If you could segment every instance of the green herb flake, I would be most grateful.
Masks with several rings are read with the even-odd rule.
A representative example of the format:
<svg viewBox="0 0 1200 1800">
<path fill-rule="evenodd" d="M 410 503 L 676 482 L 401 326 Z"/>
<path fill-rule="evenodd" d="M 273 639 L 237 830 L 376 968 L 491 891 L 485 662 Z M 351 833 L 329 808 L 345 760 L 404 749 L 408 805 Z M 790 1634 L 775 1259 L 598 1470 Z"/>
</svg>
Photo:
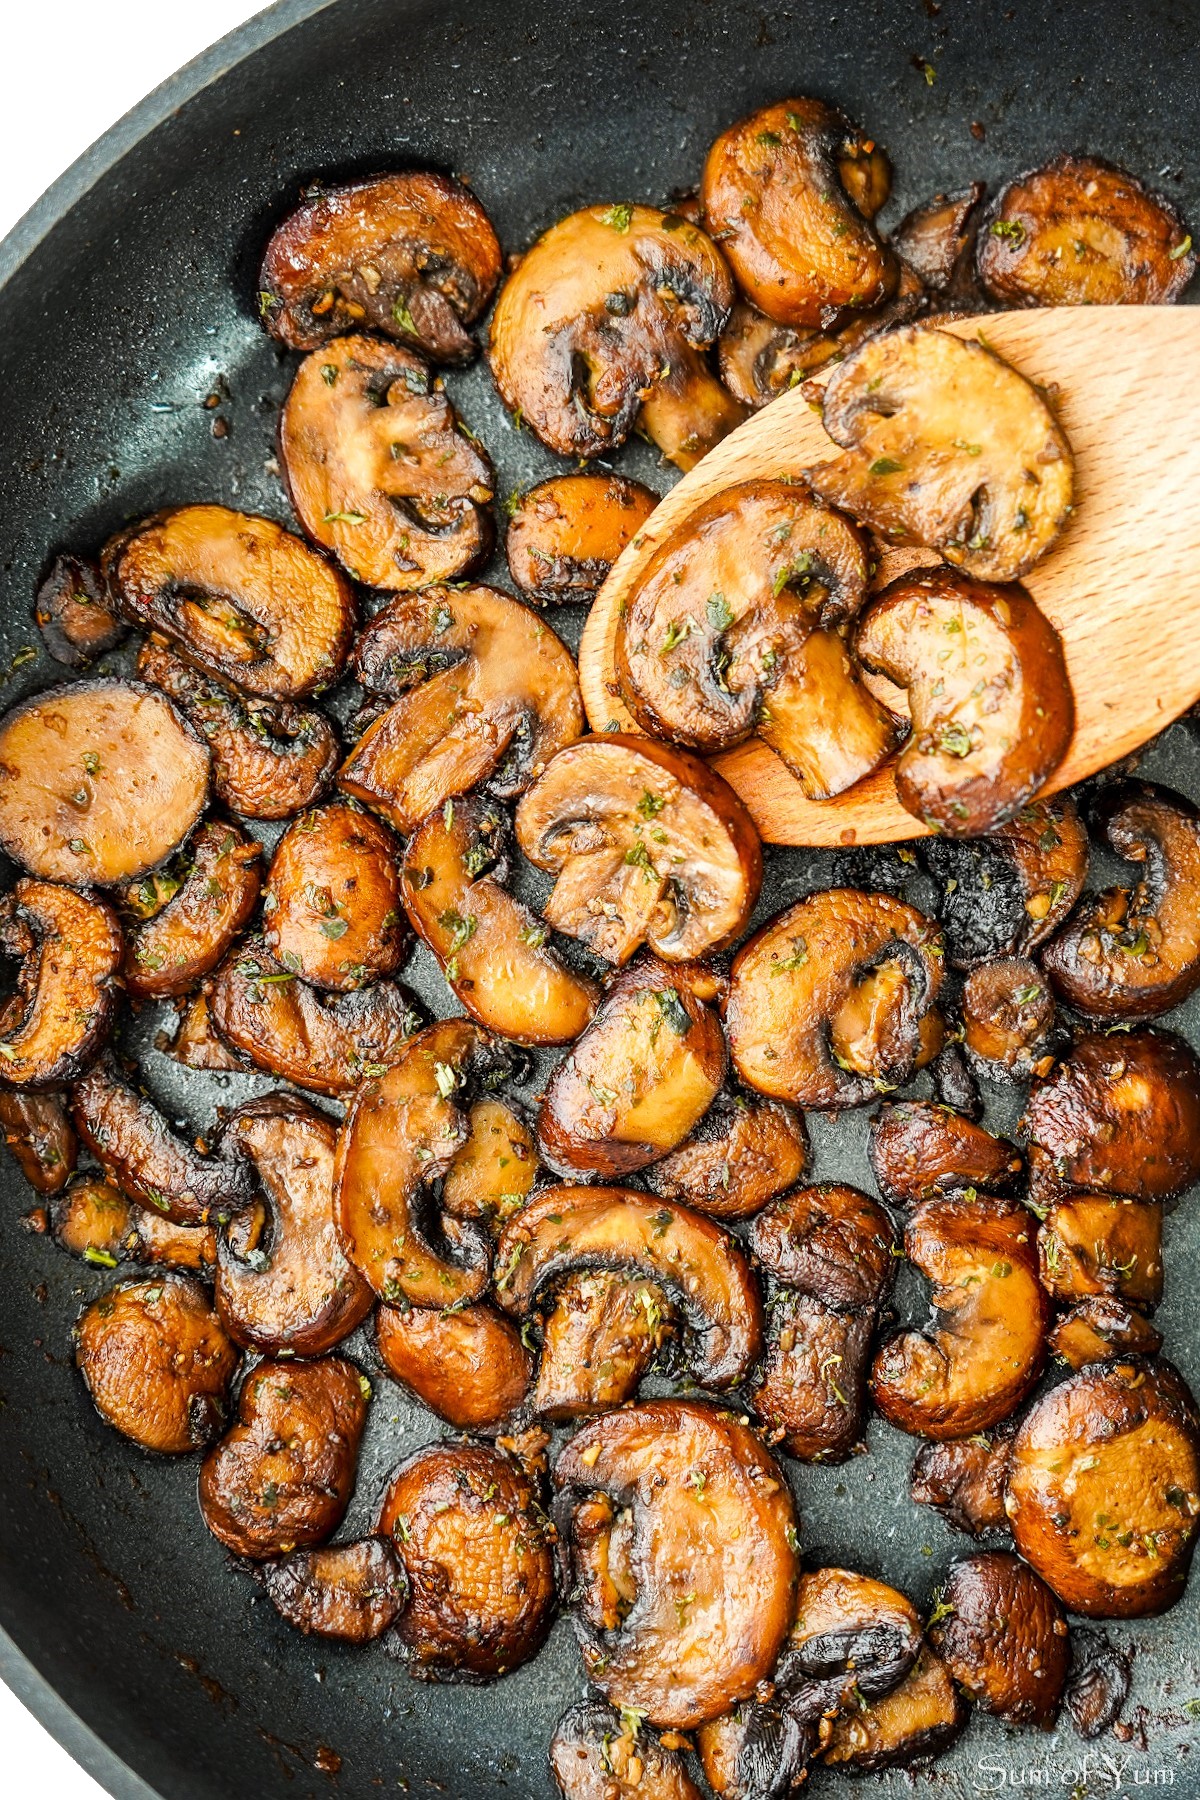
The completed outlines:
<svg viewBox="0 0 1200 1800">
<path fill-rule="evenodd" d="M 723 593 L 715 589 L 706 602 L 706 615 L 711 628 L 720 633 L 726 631 L 734 620 L 734 614 L 727 602 Z"/>
<path fill-rule="evenodd" d="M 1192 238 L 1189 233 L 1174 249 L 1170 251 L 1168 259 L 1173 262 L 1181 259 L 1192 250 Z"/>
<path fill-rule="evenodd" d="M 328 939 L 335 940 L 339 939 L 347 933 L 348 923 L 343 919 L 334 917 L 320 919 L 319 928 Z"/>
<path fill-rule="evenodd" d="M 118 1265 L 117 1258 L 110 1252 L 90 1244 L 84 1248 L 83 1259 L 91 1265 L 114 1270 Z"/>
<path fill-rule="evenodd" d="M 326 385 L 332 387 L 338 379 L 339 371 L 335 364 L 323 364 L 320 371 L 322 379 Z"/>
<path fill-rule="evenodd" d="M 885 456 L 876 459 L 869 467 L 869 474 L 873 477 L 881 477 L 903 472 L 904 467 L 903 463 L 890 457 Z"/>
<path fill-rule="evenodd" d="M 964 758 L 970 754 L 972 749 L 972 741 L 970 733 L 962 723 L 956 720 L 951 720 L 938 729 L 937 746 L 941 753 L 957 758 Z"/>
<path fill-rule="evenodd" d="M 599 215 L 600 221 L 621 234 L 628 233 L 632 221 L 633 207 L 623 202 L 604 209 Z"/>
<path fill-rule="evenodd" d="M 323 519 L 326 524 L 333 523 L 341 523 L 357 527 L 365 522 L 366 515 L 356 511 L 349 510 L 327 511 L 323 514 Z"/>
<path fill-rule="evenodd" d="M 444 1099 L 449 1099 L 456 1090 L 457 1086 L 457 1074 L 451 1065 L 441 1062 L 435 1062 L 434 1069 L 436 1085 L 440 1096 Z"/>
</svg>

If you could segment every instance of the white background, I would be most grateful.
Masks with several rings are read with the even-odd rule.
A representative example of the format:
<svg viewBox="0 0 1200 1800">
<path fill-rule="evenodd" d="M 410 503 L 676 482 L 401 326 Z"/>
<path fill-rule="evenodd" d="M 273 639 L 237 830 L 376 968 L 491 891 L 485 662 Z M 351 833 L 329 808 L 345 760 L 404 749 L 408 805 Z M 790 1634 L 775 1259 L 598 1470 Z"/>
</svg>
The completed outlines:
<svg viewBox="0 0 1200 1800">
<path fill-rule="evenodd" d="M 258 0 L 88 0 L 37 0 L 4 8 L 4 56 L 8 77 L 0 110 L 0 233 L 2 237 L 60 173 L 115 121 L 184 63 L 264 7 Z M 6 1800 L 103 1800 L 103 1790 L 60 1749 L 13 1695 L 0 1683 L 0 1742 L 4 1766 L 0 1784 Z"/>
</svg>

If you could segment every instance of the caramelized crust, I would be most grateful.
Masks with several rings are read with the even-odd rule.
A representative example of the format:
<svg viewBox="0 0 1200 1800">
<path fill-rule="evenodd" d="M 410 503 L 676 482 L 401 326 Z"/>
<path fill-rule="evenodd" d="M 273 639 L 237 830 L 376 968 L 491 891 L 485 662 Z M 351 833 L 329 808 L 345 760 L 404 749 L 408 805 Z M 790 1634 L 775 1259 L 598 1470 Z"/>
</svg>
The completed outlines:
<svg viewBox="0 0 1200 1800">
<path fill-rule="evenodd" d="M 114 1428 L 145 1449 L 162 1454 L 183 1454 L 204 1446 L 221 1428 L 227 1389 L 237 1363 L 237 1352 L 213 1311 L 204 1287 L 187 1275 L 167 1273 L 151 1279 L 122 1282 L 89 1304 L 75 1329 L 76 1360 L 99 1414 Z"/>
</svg>

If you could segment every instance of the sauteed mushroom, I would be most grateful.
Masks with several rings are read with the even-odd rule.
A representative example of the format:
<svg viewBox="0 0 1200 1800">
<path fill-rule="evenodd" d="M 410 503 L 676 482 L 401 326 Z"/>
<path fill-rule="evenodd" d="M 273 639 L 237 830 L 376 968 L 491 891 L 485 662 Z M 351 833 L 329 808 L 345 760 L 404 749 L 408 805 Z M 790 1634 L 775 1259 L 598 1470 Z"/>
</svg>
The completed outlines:
<svg viewBox="0 0 1200 1800">
<path fill-rule="evenodd" d="M 263 904 L 266 946 L 285 967 L 319 988 L 344 993 L 396 973 L 410 948 L 401 904 L 400 845 L 383 823 L 343 803 L 331 803 L 310 812 L 291 824 L 279 841 L 271 862 Z"/>
<path fill-rule="evenodd" d="M 480 1219 L 493 1232 L 524 1204 L 536 1180 L 539 1168 L 534 1138 L 523 1119 L 502 1101 L 486 1096 L 475 1101 L 467 1110 L 467 1136 L 442 1180 L 442 1202 L 444 1209 L 458 1217 Z"/>
<path fill-rule="evenodd" d="M 872 1123 L 868 1147 L 870 1164 L 885 1200 L 896 1206 L 912 1206 L 948 1193 L 976 1190 L 983 1193 L 1012 1194 L 1023 1173 L 1023 1159 L 1013 1144 L 995 1136 L 942 1104 L 916 1100 L 885 1104 Z"/>
<path fill-rule="evenodd" d="M 727 1088 L 718 1095 L 697 1127 L 679 1147 L 647 1168 L 643 1177 L 652 1191 L 723 1220 L 747 1218 L 797 1183 L 806 1171 L 809 1147 L 802 1115 L 785 1103 Z"/>
<path fill-rule="evenodd" d="M 36 595 L 35 617 L 50 656 L 72 668 L 82 668 L 115 647 L 126 633 L 126 624 L 112 609 L 105 582 L 98 566 L 89 559 L 62 553 L 55 558 Z"/>
<path fill-rule="evenodd" d="M 77 1150 L 75 1135 L 61 1094 L 50 1092 L 24 1092 L 0 1086 L 0 1132 L 26 1179 L 38 1193 L 52 1195 L 61 1190 L 75 1169 Z"/>
<path fill-rule="evenodd" d="M 969 841 L 934 835 L 921 843 L 922 858 L 942 889 L 936 912 L 945 932 L 949 960 L 954 967 L 967 969 L 996 958 L 1033 953 L 1067 917 L 1082 890 L 1088 867 L 1088 837 L 1073 801 L 1059 795 L 1052 800 L 1033 801 L 989 836 Z"/>
<path fill-rule="evenodd" d="M 1121 1300 L 1106 1296 L 1093 1296 L 1082 1300 L 1059 1318 L 1050 1336 L 1050 1350 L 1077 1371 L 1086 1364 L 1132 1355 L 1153 1356 L 1163 1347 L 1162 1334 L 1139 1312 Z"/>
<path fill-rule="evenodd" d="M 337 1546 L 294 1552 L 283 1560 L 263 1565 L 263 1586 L 281 1616 L 302 1632 L 358 1645 L 378 1639 L 394 1622 L 406 1602 L 408 1587 L 404 1571 L 391 1547 L 380 1538 L 370 1537 Z"/>
<path fill-rule="evenodd" d="M 125 904 L 140 922 L 130 929 L 123 970 L 125 988 L 135 1000 L 152 999 L 185 993 L 216 967 L 247 924 L 257 905 L 261 884 L 261 846 L 230 822 L 213 818 L 198 830 L 188 847 L 188 863 L 176 873 L 170 866 L 162 873 L 146 876 L 122 890 Z"/>
<path fill-rule="evenodd" d="M 1049 1730 L 1059 1709 L 1070 1658 L 1067 1619 L 1050 1589 L 1028 1565 L 1007 1551 L 979 1554 L 955 1565 L 941 1592 L 930 1627 L 930 1641 L 970 1700 L 983 1710 L 1016 1725 L 1030 1724 Z"/>
<path fill-rule="evenodd" d="M 237 1353 L 213 1311 L 206 1289 L 190 1276 L 166 1272 L 150 1280 L 138 1279 L 117 1284 L 86 1307 L 75 1330 L 76 1360 L 95 1405 L 105 1421 L 141 1447 L 162 1454 L 182 1454 L 204 1446 L 222 1427 L 226 1392 L 237 1362 Z"/>
<path fill-rule="evenodd" d="M 683 1758 L 628 1710 L 618 1713 L 613 1708 L 591 1699 L 573 1704 L 558 1722 L 549 1748 L 550 1769 L 565 1800 L 701 1800 L 700 1792 L 690 1778 Z"/>
<path fill-rule="evenodd" d="M 961 1007 L 965 1049 L 972 1065 L 982 1075 L 1009 1081 L 1021 1081 L 1049 1074 L 1062 1037 L 1056 1030 L 1056 1010 L 1053 995 L 1038 966 L 1027 959 L 1013 957 L 984 963 L 973 969 L 962 986 Z"/>
<path fill-rule="evenodd" d="M 1053 1203 L 1038 1233 L 1041 1279 L 1048 1292 L 1060 1302 L 1096 1295 L 1114 1295 L 1138 1305 L 1155 1306 L 1162 1297 L 1162 1203 L 1129 1201 L 1113 1196 L 1077 1194 Z"/>
<path fill-rule="evenodd" d="M 1011 1425 L 993 1434 L 974 1434 L 968 1438 L 922 1444 L 913 1462 L 910 1491 L 913 1502 L 933 1507 L 953 1529 L 975 1537 L 1009 1529 L 1004 1500 L 1011 1458 Z"/>
<path fill-rule="evenodd" d="M 924 1763 L 940 1754 L 960 1734 L 966 1722 L 966 1712 L 947 1667 L 928 1646 L 923 1646 L 911 1673 L 897 1688 L 873 1703 L 851 1709 L 834 1721 L 823 1755 L 825 1764 L 869 1772 Z"/>
<path fill-rule="evenodd" d="M 915 1609 L 903 1594 L 883 1582 L 843 1568 L 825 1567 L 802 1574 L 797 1592 L 795 1621 L 781 1653 L 774 1677 L 777 1687 L 788 1696 L 788 1708 L 804 1718 L 819 1719 L 869 1702 L 897 1688 L 914 1667 L 921 1647 L 921 1624 Z"/>
<path fill-rule="evenodd" d="M 387 1370 L 438 1416 L 461 1430 L 476 1430 L 496 1424 L 520 1407 L 532 1376 L 533 1360 L 512 1324 L 487 1305 L 479 1304 L 453 1310 L 380 1306 L 376 1319 L 377 1347 Z"/>
<path fill-rule="evenodd" d="M 110 1033 L 115 1013 L 123 947 L 121 928 L 111 908 L 100 899 L 86 897 L 58 884 L 20 878 L 11 894 L 0 897 L 0 952 L 19 959 L 15 994 L 0 1009 L 0 1070 L 6 1083 L 15 1088 L 45 1088 L 71 1081 L 91 1062 Z"/>
<path fill-rule="evenodd" d="M 558 1423 L 621 1405 L 633 1396 L 641 1379 L 676 1332 L 677 1314 L 661 1284 L 630 1272 L 596 1271 L 572 1273 L 558 1284 L 545 1323 L 532 1409 L 540 1416 Z"/>
<path fill-rule="evenodd" d="M 531 600 L 544 604 L 575 602 L 590 603 L 626 545 L 633 539 L 658 504 L 659 497 L 642 484 L 617 474 L 599 472 L 553 476 L 518 497 L 510 518 L 504 547 L 512 580 Z"/>
<path fill-rule="evenodd" d="M 177 1003 L 176 1013 L 178 1024 L 172 1037 L 169 1028 L 156 1038 L 155 1047 L 185 1067 L 221 1072 L 245 1072 L 250 1066 L 247 1060 L 225 1043 L 213 1026 L 207 994 L 202 989 L 192 996 L 183 998 Z"/>
<path fill-rule="evenodd" d="M 113 1267 L 123 1261 L 171 1267 L 209 1276 L 217 1256 L 216 1228 L 179 1225 L 129 1203 L 119 1191 L 106 1180 L 94 1174 L 80 1174 L 54 1201 L 50 1210 L 50 1230 L 56 1244 L 68 1253 L 96 1266 Z"/>
<path fill-rule="evenodd" d="M 718 1800 L 775 1800 L 776 1796 L 788 1794 L 804 1782 L 817 1744 L 817 1731 L 810 1723 L 801 1721 L 778 1700 L 766 1701 L 751 1700 L 700 1726 L 696 1733 L 696 1745 L 706 1779 Z"/>
<path fill-rule="evenodd" d="M 945 302 L 970 304 L 973 310 L 982 310 L 974 283 L 973 252 L 979 224 L 979 206 L 985 190 L 982 183 L 974 182 L 964 189 L 946 195 L 938 194 L 933 200 L 910 211 L 891 235 L 890 245 L 906 267 L 914 273 L 924 287 Z"/>
</svg>

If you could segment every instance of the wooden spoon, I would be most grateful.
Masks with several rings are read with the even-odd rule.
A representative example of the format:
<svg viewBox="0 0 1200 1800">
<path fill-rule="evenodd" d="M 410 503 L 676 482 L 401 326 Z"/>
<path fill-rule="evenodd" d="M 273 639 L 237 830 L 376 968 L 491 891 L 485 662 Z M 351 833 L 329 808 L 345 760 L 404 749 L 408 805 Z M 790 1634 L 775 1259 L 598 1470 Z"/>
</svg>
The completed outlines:
<svg viewBox="0 0 1200 1800">
<path fill-rule="evenodd" d="M 1044 791 L 1050 793 L 1071 785 L 1143 744 L 1200 699 L 1200 421 L 1195 396 L 1200 387 L 1200 312 L 1188 308 L 1080 307 L 999 314 L 941 324 L 962 337 L 981 336 L 1028 378 L 1058 390 L 1056 406 L 1076 459 L 1076 513 L 1062 538 L 1024 583 L 1063 638 L 1076 704 L 1076 730 L 1066 757 Z M 702 502 L 734 482 L 793 474 L 837 452 L 815 411 L 798 388 L 782 395 L 734 431 L 670 492 L 624 552 L 597 597 L 583 633 L 579 662 L 583 697 L 592 730 L 638 731 L 616 688 L 614 645 L 621 602 L 659 544 Z M 755 736 L 712 761 L 745 801 L 765 841 L 816 846 L 892 841 L 926 835 L 926 827 L 899 804 L 890 763 L 833 801 L 811 802 L 778 757 Z M 885 551 L 877 586 L 917 561 L 937 561 L 933 552 Z"/>
</svg>

